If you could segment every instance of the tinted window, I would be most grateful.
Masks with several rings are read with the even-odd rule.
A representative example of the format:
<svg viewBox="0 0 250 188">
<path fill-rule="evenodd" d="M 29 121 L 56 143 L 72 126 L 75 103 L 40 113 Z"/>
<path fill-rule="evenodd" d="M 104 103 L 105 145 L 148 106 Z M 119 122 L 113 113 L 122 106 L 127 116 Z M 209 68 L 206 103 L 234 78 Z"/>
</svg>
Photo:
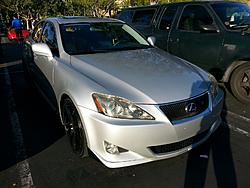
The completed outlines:
<svg viewBox="0 0 250 188">
<path fill-rule="evenodd" d="M 172 23 L 177 10 L 177 7 L 175 6 L 169 6 L 171 7 L 167 7 L 167 9 L 165 9 L 164 13 L 161 19 L 159 29 L 163 30 L 167 30 L 170 29 Z"/>
<path fill-rule="evenodd" d="M 213 20 L 212 18 L 207 11 L 203 6 L 195 5 L 192 5 L 185 7 L 180 20 L 178 28 L 182 30 L 191 31 L 200 31 L 201 27 L 201 25 L 211 25 L 213 24 Z"/>
<path fill-rule="evenodd" d="M 133 11 L 129 10 L 124 10 L 126 11 L 123 11 L 119 14 L 118 19 L 122 20 L 129 23 L 132 21 Z"/>
<path fill-rule="evenodd" d="M 47 22 L 44 27 L 42 34 L 42 42 L 47 44 L 50 48 L 52 52 L 52 53 L 56 53 L 58 50 L 56 36 L 55 30 L 53 24 L 49 22 Z"/>
<path fill-rule="evenodd" d="M 39 22 L 41 23 L 38 23 L 36 27 L 34 29 L 32 33 L 32 39 L 36 42 L 40 42 L 41 40 L 42 30 L 44 22 Z"/>
<path fill-rule="evenodd" d="M 148 9 L 144 10 L 136 10 L 136 11 L 133 17 L 132 23 L 138 25 L 150 25 L 151 22 L 156 11 L 155 9 Z"/>
<path fill-rule="evenodd" d="M 113 51 L 126 50 L 132 50 L 146 48 L 150 47 L 147 41 L 144 39 L 130 27 L 128 25 L 121 23 L 108 23 L 87 23 L 69 24 L 61 25 L 60 28 L 62 39 L 63 45 L 66 52 L 70 54 L 82 54 L 97 53 L 101 53 Z"/>
<path fill-rule="evenodd" d="M 239 3 L 232 3 L 228 2 L 230 3 L 223 3 L 213 4 L 212 7 L 223 23 L 226 27 L 231 28 L 240 28 L 240 27 L 245 25 L 247 26 L 250 22 L 250 7 L 245 4 Z"/>
</svg>

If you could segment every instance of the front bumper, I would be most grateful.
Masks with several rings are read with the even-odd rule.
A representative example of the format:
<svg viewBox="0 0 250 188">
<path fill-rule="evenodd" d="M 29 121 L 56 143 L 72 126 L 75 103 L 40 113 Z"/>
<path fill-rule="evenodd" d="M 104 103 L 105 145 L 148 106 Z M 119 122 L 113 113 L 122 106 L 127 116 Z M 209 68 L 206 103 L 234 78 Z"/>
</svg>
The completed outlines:
<svg viewBox="0 0 250 188">
<path fill-rule="evenodd" d="M 145 109 L 157 119 L 153 120 L 128 120 L 111 118 L 85 108 L 78 106 L 80 113 L 83 122 L 89 148 L 100 160 L 103 163 L 108 167 L 113 168 L 122 167 L 144 163 L 172 157 L 176 156 L 188 151 L 197 146 L 209 138 L 210 135 L 217 129 L 221 122 L 220 114 L 222 109 L 224 93 L 220 90 L 213 102 L 210 102 L 209 108 L 200 114 L 191 118 L 187 118 L 173 125 L 163 113 L 154 105 L 140 106 Z M 121 152 L 117 154 L 111 154 L 106 151 L 104 145 L 105 141 L 113 144 L 128 151 L 125 152 Z M 170 144 L 178 145 L 175 149 L 167 150 L 163 149 Z M 198 135 L 203 135 L 198 140 L 194 139 Z M 161 148 L 158 150 L 152 149 L 154 148 Z"/>
</svg>

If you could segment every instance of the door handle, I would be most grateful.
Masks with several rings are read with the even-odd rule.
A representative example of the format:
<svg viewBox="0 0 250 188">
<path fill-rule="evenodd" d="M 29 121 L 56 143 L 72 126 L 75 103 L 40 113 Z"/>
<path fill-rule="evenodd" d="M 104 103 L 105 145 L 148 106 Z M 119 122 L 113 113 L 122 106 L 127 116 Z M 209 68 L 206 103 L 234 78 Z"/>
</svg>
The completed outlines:
<svg viewBox="0 0 250 188">
<path fill-rule="evenodd" d="M 176 38 L 175 40 L 172 38 L 169 39 L 170 42 L 174 42 L 178 43 L 179 42 L 179 38 Z"/>
</svg>

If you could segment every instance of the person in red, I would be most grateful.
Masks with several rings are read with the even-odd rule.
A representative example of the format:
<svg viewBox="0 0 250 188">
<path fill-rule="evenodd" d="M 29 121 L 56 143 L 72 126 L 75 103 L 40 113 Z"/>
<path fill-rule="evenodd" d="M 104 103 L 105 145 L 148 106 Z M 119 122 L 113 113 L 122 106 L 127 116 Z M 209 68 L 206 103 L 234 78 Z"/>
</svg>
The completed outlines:
<svg viewBox="0 0 250 188">
<path fill-rule="evenodd" d="M 22 29 L 23 25 L 21 21 L 21 20 L 16 17 L 14 17 L 14 19 L 12 21 L 12 26 L 15 30 L 16 34 L 16 38 L 19 39 L 22 37 Z"/>
</svg>

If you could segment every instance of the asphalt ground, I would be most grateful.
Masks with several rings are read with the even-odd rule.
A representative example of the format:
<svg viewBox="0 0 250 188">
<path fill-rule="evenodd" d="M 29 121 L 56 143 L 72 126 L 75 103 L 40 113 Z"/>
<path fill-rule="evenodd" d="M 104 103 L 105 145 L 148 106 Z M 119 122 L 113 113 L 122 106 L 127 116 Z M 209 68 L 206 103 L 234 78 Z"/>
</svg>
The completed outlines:
<svg viewBox="0 0 250 188">
<path fill-rule="evenodd" d="M 250 134 L 250 107 L 240 103 L 225 89 L 225 103 L 223 113 L 223 123 L 213 136 L 203 145 L 187 153 L 174 158 L 124 168 L 114 169 L 109 169 L 102 164 L 92 155 L 84 159 L 80 159 L 73 154 L 69 145 L 62 126 L 57 115 L 50 108 L 42 97 L 33 89 L 28 85 L 23 74 L 22 65 L 20 60 L 22 48 L 21 44 L 7 42 L 2 46 L 3 52 L 0 57 L 0 146 L 1 150 L 0 161 L 0 188 L 17 187 L 25 188 L 30 187 L 48 188 L 89 187 L 182 187 L 189 188 L 202 187 L 235 187 L 246 188 L 250 187 L 250 177 L 249 173 L 250 169 Z"/>
</svg>

